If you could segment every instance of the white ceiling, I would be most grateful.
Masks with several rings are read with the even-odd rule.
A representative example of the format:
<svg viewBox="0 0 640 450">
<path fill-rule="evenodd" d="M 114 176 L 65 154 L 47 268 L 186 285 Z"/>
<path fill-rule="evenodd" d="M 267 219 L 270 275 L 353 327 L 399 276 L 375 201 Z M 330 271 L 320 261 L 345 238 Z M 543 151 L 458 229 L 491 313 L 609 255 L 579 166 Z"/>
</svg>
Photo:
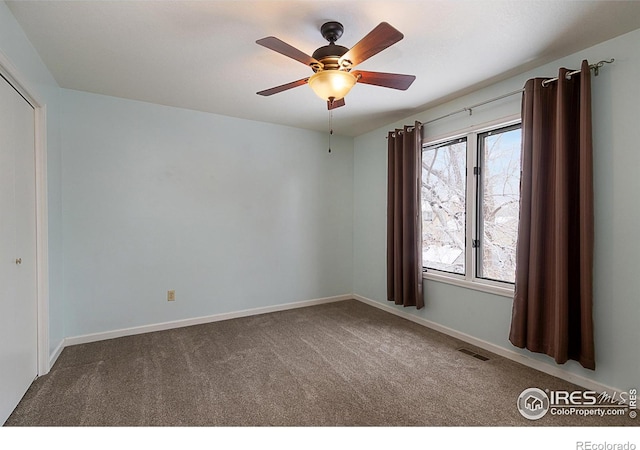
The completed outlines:
<svg viewBox="0 0 640 450">
<path fill-rule="evenodd" d="M 345 98 L 347 105 L 334 111 L 334 129 L 337 134 L 355 136 L 403 118 L 457 95 L 508 77 L 640 27 L 640 1 L 579 1 L 481 0 L 306 1 L 158 1 L 49 1 L 10 1 L 6 2 L 61 87 L 256 120 L 326 131 L 329 123 L 326 106 L 306 85 L 269 97 L 255 95 L 258 91 L 310 76 L 312 70 L 300 63 L 256 44 L 257 39 L 273 35 L 309 54 L 327 43 L 318 30 L 325 21 L 340 21 L 346 29 L 338 43 L 349 48 L 384 20 L 405 34 L 404 39 L 359 65 L 359 69 L 417 75 L 417 79 L 406 92 L 360 84 Z"/>
</svg>

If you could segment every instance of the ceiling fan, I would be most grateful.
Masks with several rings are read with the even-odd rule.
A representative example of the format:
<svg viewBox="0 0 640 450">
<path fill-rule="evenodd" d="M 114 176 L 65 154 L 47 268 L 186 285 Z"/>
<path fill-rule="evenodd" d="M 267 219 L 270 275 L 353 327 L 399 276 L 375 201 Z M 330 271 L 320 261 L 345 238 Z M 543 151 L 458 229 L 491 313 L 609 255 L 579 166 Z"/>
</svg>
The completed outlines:
<svg viewBox="0 0 640 450">
<path fill-rule="evenodd" d="M 329 110 L 345 105 L 344 97 L 356 83 L 361 83 L 401 90 L 406 90 L 412 84 L 416 77 L 412 75 L 355 70 L 351 71 L 354 67 L 404 38 L 403 34 L 386 22 L 382 22 L 350 49 L 335 43 L 342 35 L 344 30 L 343 25 L 334 21 L 323 24 L 320 30 L 322 36 L 330 43 L 315 50 L 312 57 L 275 37 L 271 36 L 257 40 L 256 43 L 300 62 L 308 66 L 313 70 L 314 74 L 309 77 L 258 92 L 257 95 L 268 96 L 306 84 L 310 86 L 319 97 L 326 101 Z"/>
</svg>

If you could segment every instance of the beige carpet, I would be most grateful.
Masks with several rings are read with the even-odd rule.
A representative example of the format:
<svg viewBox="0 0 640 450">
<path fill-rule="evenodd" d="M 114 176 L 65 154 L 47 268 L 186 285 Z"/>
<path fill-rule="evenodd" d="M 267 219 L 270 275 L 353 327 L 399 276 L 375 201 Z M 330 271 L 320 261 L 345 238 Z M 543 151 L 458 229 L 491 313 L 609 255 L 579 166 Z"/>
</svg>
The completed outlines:
<svg viewBox="0 0 640 450">
<path fill-rule="evenodd" d="M 522 418 L 516 408 L 516 399 L 525 388 L 580 389 L 571 384 L 478 349 L 471 349 L 490 359 L 484 361 L 457 350 L 469 345 L 357 301 L 346 301 L 68 347 L 62 353 L 49 374 L 36 380 L 5 424 L 11 426 L 556 426 L 560 425 L 589 426 L 637 425 L 629 418 L 559 417 L 548 414 L 537 422 Z"/>
</svg>

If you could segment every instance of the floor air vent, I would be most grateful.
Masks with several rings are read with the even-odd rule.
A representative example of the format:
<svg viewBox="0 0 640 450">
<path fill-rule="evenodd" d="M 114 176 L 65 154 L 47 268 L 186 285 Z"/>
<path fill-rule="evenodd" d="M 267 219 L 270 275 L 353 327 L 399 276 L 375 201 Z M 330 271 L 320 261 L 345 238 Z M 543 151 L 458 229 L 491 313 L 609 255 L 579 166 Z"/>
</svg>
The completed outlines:
<svg viewBox="0 0 640 450">
<path fill-rule="evenodd" d="M 458 351 L 473 357 L 482 361 L 486 361 L 490 359 L 473 351 L 465 348 L 459 348 Z"/>
</svg>

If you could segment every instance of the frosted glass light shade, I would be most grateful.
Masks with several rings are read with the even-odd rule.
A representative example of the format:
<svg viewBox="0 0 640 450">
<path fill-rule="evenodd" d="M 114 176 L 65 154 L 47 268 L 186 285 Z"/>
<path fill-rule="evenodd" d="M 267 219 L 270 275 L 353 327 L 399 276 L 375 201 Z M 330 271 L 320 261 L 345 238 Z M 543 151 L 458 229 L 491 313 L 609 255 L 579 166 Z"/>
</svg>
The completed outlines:
<svg viewBox="0 0 640 450">
<path fill-rule="evenodd" d="M 332 96 L 334 100 L 339 100 L 345 97 L 357 81 L 356 77 L 349 72 L 338 70 L 323 70 L 314 74 L 309 78 L 308 83 L 319 98 L 328 101 Z"/>
</svg>

